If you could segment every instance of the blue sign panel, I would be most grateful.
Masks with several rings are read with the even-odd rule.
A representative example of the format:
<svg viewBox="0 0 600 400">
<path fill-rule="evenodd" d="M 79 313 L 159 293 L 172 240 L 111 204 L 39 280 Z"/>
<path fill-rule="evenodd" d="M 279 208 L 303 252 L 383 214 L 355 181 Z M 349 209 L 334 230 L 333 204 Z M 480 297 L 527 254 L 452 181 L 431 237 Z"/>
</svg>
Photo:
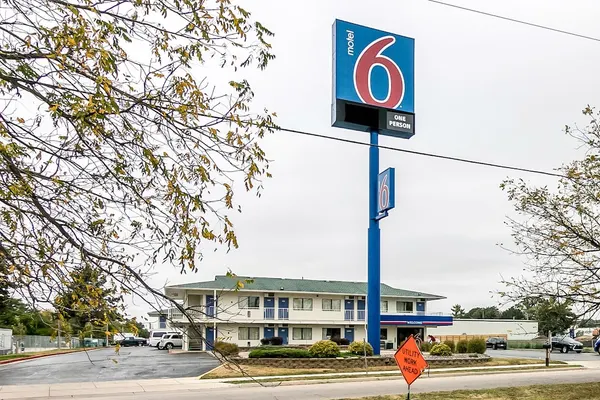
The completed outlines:
<svg viewBox="0 0 600 400">
<path fill-rule="evenodd" d="M 333 27 L 334 39 L 334 69 L 333 73 L 334 101 L 339 100 L 367 105 L 388 110 L 401 111 L 407 113 L 414 113 L 414 39 L 354 24 L 336 19 Z"/>
<path fill-rule="evenodd" d="M 378 212 L 382 213 L 392 209 L 395 207 L 395 168 L 389 168 L 379 174 L 378 179 Z"/>
</svg>

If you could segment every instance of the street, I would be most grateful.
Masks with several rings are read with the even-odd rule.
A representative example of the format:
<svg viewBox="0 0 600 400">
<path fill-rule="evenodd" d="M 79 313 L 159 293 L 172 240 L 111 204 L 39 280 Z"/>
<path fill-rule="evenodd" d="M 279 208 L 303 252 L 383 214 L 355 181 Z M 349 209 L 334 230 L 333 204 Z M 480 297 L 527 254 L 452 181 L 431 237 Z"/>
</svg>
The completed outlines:
<svg viewBox="0 0 600 400">
<path fill-rule="evenodd" d="M 94 396 L 97 400 L 129 400 L 133 399 L 161 400 L 167 397 L 172 400 L 202 399 L 239 400 L 286 400 L 355 398 L 406 393 L 406 384 L 401 380 L 382 380 L 355 382 L 303 384 L 297 385 L 279 385 L 270 383 L 268 387 L 261 387 L 254 384 L 230 385 L 198 382 L 179 388 L 166 384 L 164 388 L 149 392 L 126 390 L 128 391 L 118 391 L 113 388 L 106 387 L 106 395 Z M 415 393 L 424 392 L 490 388 L 565 383 L 577 383 L 598 382 L 598 369 L 587 370 L 507 373 L 507 374 L 438 377 L 421 378 L 413 384 L 411 392 Z M 51 398 L 58 400 L 77 397 L 75 392 L 62 397 L 55 393 Z M 20 397 L 11 396 L 6 398 L 16 399 Z M 50 398 L 36 396 L 37 399 Z"/>
<path fill-rule="evenodd" d="M 492 357 L 503 358 L 501 357 L 520 358 L 545 359 L 545 350 L 529 350 L 525 349 L 521 350 L 495 350 L 489 349 L 485 352 Z M 564 354 L 557 351 L 553 351 L 550 356 L 550 360 L 565 361 L 580 361 L 584 362 L 596 361 L 600 364 L 600 356 L 596 353 L 579 353 L 571 352 Z"/>
<path fill-rule="evenodd" d="M 46 357 L 10 364 L 0 365 L 0 385 L 50 384 L 55 383 L 112 381 L 136 379 L 150 379 L 198 376 L 212 369 L 218 365 L 218 361 L 209 355 L 197 353 L 168 354 L 168 352 L 149 347 L 126 347 L 121 349 L 120 353 L 116 355 L 113 348 L 103 349 Z"/>
</svg>

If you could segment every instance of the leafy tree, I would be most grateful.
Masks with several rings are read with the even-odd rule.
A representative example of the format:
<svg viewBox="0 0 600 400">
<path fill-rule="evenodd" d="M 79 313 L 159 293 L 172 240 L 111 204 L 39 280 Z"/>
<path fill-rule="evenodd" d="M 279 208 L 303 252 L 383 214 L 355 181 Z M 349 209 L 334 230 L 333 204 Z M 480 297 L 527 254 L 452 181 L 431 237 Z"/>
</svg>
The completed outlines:
<svg viewBox="0 0 600 400">
<path fill-rule="evenodd" d="M 600 198 L 600 117 L 597 111 L 588 106 L 582 111 L 591 121 L 585 129 L 566 127 L 566 133 L 575 138 L 584 152 L 584 156 L 557 169 L 560 176 L 552 187 L 532 185 L 523 180 L 509 179 L 500 186 L 507 192 L 509 200 L 513 203 L 517 216 L 508 220 L 516 246 L 510 250 L 523 256 L 529 272 L 526 276 L 506 279 L 507 290 L 501 293 L 507 298 L 517 301 L 523 298 L 554 299 L 561 304 L 574 304 L 579 315 L 594 315 L 600 308 Z"/>
<path fill-rule="evenodd" d="M 467 318 L 478 319 L 496 319 L 500 318 L 500 313 L 499 309 L 495 306 L 487 307 L 482 308 L 480 307 L 476 307 L 470 310 L 467 314 Z"/>
<path fill-rule="evenodd" d="M 522 320 L 526 319 L 525 315 L 521 309 L 515 306 L 511 306 L 511 307 L 501 312 L 501 314 L 500 318 L 505 319 L 511 319 Z"/>
<path fill-rule="evenodd" d="M 452 314 L 454 318 L 464 318 L 466 314 L 465 310 L 459 304 L 455 304 L 451 309 Z"/>
<path fill-rule="evenodd" d="M 107 277 L 90 267 L 85 267 L 77 271 L 73 271 L 71 275 L 72 279 L 65 288 L 65 292 L 54 299 L 54 305 L 76 330 L 92 330 L 88 333 L 93 333 L 94 337 L 104 337 L 107 325 L 112 321 L 116 321 L 122 318 L 114 305 L 122 303 L 122 297 L 118 295 L 116 289 L 107 285 Z"/>
<path fill-rule="evenodd" d="M 51 304 L 60 297 L 59 312 L 69 313 L 66 296 L 78 287 L 76 310 L 89 306 L 90 313 L 118 311 L 118 306 L 102 300 L 103 290 L 81 289 L 80 274 L 82 269 L 106 278 L 104 289 L 113 288 L 119 296 L 134 293 L 165 297 L 160 291 L 149 286 L 146 280 L 156 263 L 169 263 L 184 271 L 196 271 L 205 249 L 222 245 L 228 249 L 239 246 L 229 213 L 241 209 L 233 196 L 238 180 L 246 190 L 260 194 L 262 178 L 269 177 L 267 157 L 258 142 L 273 128 L 273 112 L 252 113 L 249 108 L 254 94 L 249 83 L 238 75 L 238 68 L 256 65 L 263 70 L 274 56 L 267 38 L 273 34 L 259 22 L 253 21 L 249 12 L 228 0 L 196 1 L 160 0 L 87 1 L 79 0 L 5 0 L 0 21 L 0 90 L 3 100 L 0 123 L 0 264 L 7 270 L 2 279 L 31 302 Z M 230 73 L 229 86 L 211 82 L 207 74 L 213 66 Z"/>
<path fill-rule="evenodd" d="M 538 330 L 539 328 L 540 333 L 545 334 L 550 331 L 554 334 L 561 334 L 566 332 L 575 322 L 577 318 L 575 314 L 571 310 L 570 304 L 566 302 L 561 303 L 554 299 L 550 299 L 542 302 L 537 306 Z"/>
</svg>

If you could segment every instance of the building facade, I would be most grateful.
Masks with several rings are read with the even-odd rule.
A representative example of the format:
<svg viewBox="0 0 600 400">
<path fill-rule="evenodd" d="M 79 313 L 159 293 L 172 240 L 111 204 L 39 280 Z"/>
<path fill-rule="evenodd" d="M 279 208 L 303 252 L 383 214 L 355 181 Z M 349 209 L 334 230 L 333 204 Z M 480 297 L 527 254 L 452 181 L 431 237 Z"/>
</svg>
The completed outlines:
<svg viewBox="0 0 600 400">
<path fill-rule="evenodd" d="M 453 325 L 440 327 L 436 332 L 439 335 L 477 335 L 493 337 L 494 336 L 506 336 L 508 340 L 531 340 L 538 336 L 538 322 L 534 320 L 515 320 L 493 319 L 454 319 Z"/>
<path fill-rule="evenodd" d="M 366 337 L 366 282 L 327 281 L 275 278 L 257 278 L 216 276 L 214 281 L 210 281 L 170 286 L 165 288 L 166 295 L 181 302 L 193 319 L 193 327 L 182 314 L 166 316 L 172 325 L 185 331 L 184 350 L 206 350 L 217 340 L 232 342 L 244 347 L 259 346 L 261 338 L 282 337 L 284 344 L 297 345 L 311 344 L 321 339 L 345 338 L 350 341 L 361 340 Z M 395 288 L 382 283 L 381 288 L 381 340 L 383 345 L 393 349 L 409 334 L 420 334 L 424 339 L 429 329 L 452 324 L 452 317 L 427 312 L 428 301 L 445 298 L 441 296 Z"/>
</svg>

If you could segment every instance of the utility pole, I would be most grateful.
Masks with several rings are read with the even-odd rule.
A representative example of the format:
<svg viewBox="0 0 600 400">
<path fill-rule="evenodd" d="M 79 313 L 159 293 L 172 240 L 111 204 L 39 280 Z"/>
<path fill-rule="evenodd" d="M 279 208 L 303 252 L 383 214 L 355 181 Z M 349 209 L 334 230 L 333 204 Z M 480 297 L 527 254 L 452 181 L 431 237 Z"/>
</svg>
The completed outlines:
<svg viewBox="0 0 600 400">
<path fill-rule="evenodd" d="M 552 335 L 551 331 L 548 331 L 548 341 L 547 345 L 546 350 L 545 367 L 549 367 L 550 363 L 550 353 L 552 345 Z"/>
</svg>

